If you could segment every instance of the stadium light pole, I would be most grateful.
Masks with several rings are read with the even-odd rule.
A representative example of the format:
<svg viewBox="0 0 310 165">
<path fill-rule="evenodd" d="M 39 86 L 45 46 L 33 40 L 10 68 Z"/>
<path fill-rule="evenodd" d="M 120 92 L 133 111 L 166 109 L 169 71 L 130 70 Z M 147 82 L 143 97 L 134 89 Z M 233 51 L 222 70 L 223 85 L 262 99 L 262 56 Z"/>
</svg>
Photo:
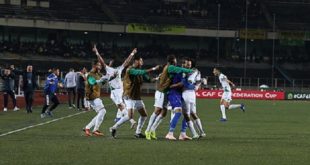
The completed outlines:
<svg viewBox="0 0 310 165">
<path fill-rule="evenodd" d="M 275 21 L 276 17 L 274 13 L 273 16 L 273 36 L 272 51 L 272 72 L 271 74 L 272 78 L 271 82 L 272 80 L 272 87 L 274 87 L 274 77 L 275 63 Z"/>
<path fill-rule="evenodd" d="M 220 50 L 220 40 L 219 36 L 220 24 L 220 16 L 221 12 L 220 14 L 221 10 L 221 4 L 218 4 L 218 17 L 217 32 L 217 66 L 219 66 L 219 62 Z"/>
<path fill-rule="evenodd" d="M 247 35 L 248 31 L 248 0 L 245 0 L 246 4 L 245 10 L 246 8 L 245 17 L 245 47 L 244 52 L 245 50 L 244 55 L 244 69 L 243 82 L 245 83 L 243 83 L 245 86 L 246 71 L 246 69 L 247 65 L 246 67 L 247 57 L 247 39 L 248 33 Z"/>
</svg>

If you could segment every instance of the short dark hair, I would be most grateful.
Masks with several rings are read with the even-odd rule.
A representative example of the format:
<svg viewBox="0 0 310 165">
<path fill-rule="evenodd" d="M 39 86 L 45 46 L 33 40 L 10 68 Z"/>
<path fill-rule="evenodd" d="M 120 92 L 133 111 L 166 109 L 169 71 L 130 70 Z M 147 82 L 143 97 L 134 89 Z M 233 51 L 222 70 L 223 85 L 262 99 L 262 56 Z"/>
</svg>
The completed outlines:
<svg viewBox="0 0 310 165">
<path fill-rule="evenodd" d="M 174 59 L 176 59 L 175 55 L 171 54 L 167 56 L 167 62 L 172 63 L 174 62 Z"/>
<path fill-rule="evenodd" d="M 195 60 L 192 58 L 188 58 L 189 60 L 189 62 L 190 60 L 192 64 L 192 68 L 196 67 L 196 60 Z"/>
<path fill-rule="evenodd" d="M 221 71 L 218 67 L 214 67 L 214 69 L 219 71 L 220 72 Z"/>
<path fill-rule="evenodd" d="M 140 55 L 136 54 L 133 59 L 134 60 L 140 60 L 142 57 Z"/>
<path fill-rule="evenodd" d="M 96 60 L 96 62 L 95 60 L 92 66 L 95 67 L 99 62 L 101 65 L 101 62 Z"/>
<path fill-rule="evenodd" d="M 54 72 L 56 71 L 60 69 L 58 68 L 54 68 L 53 67 L 52 72 Z"/>
<path fill-rule="evenodd" d="M 74 69 L 72 68 L 70 68 L 69 71 L 74 71 Z"/>
<path fill-rule="evenodd" d="M 182 65 L 185 61 L 189 61 L 191 60 L 187 57 L 183 57 L 181 60 Z"/>
</svg>

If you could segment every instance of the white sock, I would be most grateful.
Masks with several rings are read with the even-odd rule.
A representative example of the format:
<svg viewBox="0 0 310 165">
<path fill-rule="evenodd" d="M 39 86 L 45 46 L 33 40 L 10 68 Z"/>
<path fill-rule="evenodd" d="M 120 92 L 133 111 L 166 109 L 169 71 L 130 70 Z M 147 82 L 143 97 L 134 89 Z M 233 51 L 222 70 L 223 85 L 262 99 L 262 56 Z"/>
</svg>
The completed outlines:
<svg viewBox="0 0 310 165">
<path fill-rule="evenodd" d="M 174 132 L 168 132 L 168 135 L 173 136 L 174 136 Z"/>
<path fill-rule="evenodd" d="M 144 126 L 145 120 L 148 118 L 146 117 L 140 116 L 139 121 L 138 119 L 138 124 L 136 130 L 136 134 L 140 134 L 142 130 L 143 124 Z"/>
<path fill-rule="evenodd" d="M 192 121 L 191 120 L 187 122 L 187 124 L 193 136 L 197 136 L 198 135 L 195 129 Z"/>
<path fill-rule="evenodd" d="M 157 115 L 153 112 L 151 116 L 150 117 L 146 131 L 149 132 L 151 128 L 154 123 L 155 119 L 156 119 Z"/>
<path fill-rule="evenodd" d="M 229 106 L 229 110 L 230 109 L 240 108 L 241 106 L 241 104 L 233 104 Z"/>
<path fill-rule="evenodd" d="M 186 136 L 186 132 L 182 132 L 181 131 L 180 136 Z"/>
<path fill-rule="evenodd" d="M 122 110 L 121 112 L 119 108 L 117 111 L 116 118 L 121 118 L 122 116 Z"/>
<path fill-rule="evenodd" d="M 128 116 L 128 112 L 125 108 L 121 111 L 122 115 L 123 116 Z"/>
<path fill-rule="evenodd" d="M 135 120 L 133 119 L 131 119 L 129 120 L 131 124 L 135 123 Z"/>
<path fill-rule="evenodd" d="M 163 120 L 163 116 L 161 114 L 159 115 L 158 115 L 151 128 L 150 131 L 155 132 L 157 128 L 162 121 Z"/>
<path fill-rule="evenodd" d="M 88 125 L 87 123 L 87 126 L 84 128 L 88 129 L 91 129 L 95 124 L 97 118 L 97 114 L 91 121 Z"/>
<path fill-rule="evenodd" d="M 226 119 L 226 117 L 225 106 L 224 105 L 220 105 L 220 107 L 222 114 L 222 118 L 225 119 Z"/>
<path fill-rule="evenodd" d="M 201 122 L 202 121 L 198 118 L 199 119 L 194 120 L 194 122 L 196 125 L 200 133 L 204 133 Z"/>
<path fill-rule="evenodd" d="M 103 109 L 99 110 L 99 112 L 98 112 L 94 128 L 94 132 L 95 131 L 99 130 L 99 128 L 104 119 L 105 113 L 106 115 L 106 111 L 103 107 Z"/>
<path fill-rule="evenodd" d="M 121 117 L 121 118 L 118 122 L 113 125 L 113 128 L 117 129 L 119 127 L 124 123 L 129 120 L 129 116 L 128 115 Z"/>
</svg>

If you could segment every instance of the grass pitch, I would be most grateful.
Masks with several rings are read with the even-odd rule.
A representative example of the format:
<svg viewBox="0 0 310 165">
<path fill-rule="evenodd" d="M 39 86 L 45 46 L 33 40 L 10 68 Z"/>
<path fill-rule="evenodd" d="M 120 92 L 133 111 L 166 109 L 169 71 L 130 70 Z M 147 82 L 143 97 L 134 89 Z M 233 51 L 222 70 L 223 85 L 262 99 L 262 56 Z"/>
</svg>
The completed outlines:
<svg viewBox="0 0 310 165">
<path fill-rule="evenodd" d="M 117 165 L 133 164 L 142 165 L 181 165 L 230 164 L 234 165 L 249 164 L 285 164 L 289 165 L 294 164 L 310 164 L 310 102 L 292 101 L 265 101 L 233 100 L 234 103 L 243 102 L 247 105 L 245 114 L 239 110 L 231 110 L 227 112 L 229 122 L 223 123 L 219 122 L 220 114 L 218 100 L 199 99 L 198 104 L 198 113 L 208 137 L 199 140 L 187 141 L 167 141 L 163 139 L 168 130 L 168 122 L 170 117 L 166 118 L 159 128 L 157 134 L 160 139 L 156 141 L 150 141 L 133 138 L 134 130 L 129 130 L 129 124 L 123 125 L 118 131 L 118 139 L 111 139 L 108 129 L 112 126 L 116 111 L 114 106 L 107 106 L 107 114 L 100 130 L 105 133 L 105 137 L 84 137 L 81 130 L 96 113 L 91 111 L 76 116 L 11 134 L 0 138 L 0 165 L 10 164 L 15 165 L 52 165 L 65 164 L 84 165 L 88 164 Z M 61 105 L 54 112 L 54 118 L 41 119 L 39 115 L 42 107 L 35 108 L 33 114 L 27 114 L 23 111 L 15 112 L 0 112 L 0 134 L 66 116 L 77 113 L 77 111 L 68 109 L 66 105 Z M 153 98 L 147 96 L 144 101 L 150 116 L 153 110 Z M 106 105 L 111 104 L 110 98 L 103 98 Z M 175 136 L 179 136 L 179 126 L 176 130 Z M 135 114 L 136 119 L 139 114 Z"/>
</svg>

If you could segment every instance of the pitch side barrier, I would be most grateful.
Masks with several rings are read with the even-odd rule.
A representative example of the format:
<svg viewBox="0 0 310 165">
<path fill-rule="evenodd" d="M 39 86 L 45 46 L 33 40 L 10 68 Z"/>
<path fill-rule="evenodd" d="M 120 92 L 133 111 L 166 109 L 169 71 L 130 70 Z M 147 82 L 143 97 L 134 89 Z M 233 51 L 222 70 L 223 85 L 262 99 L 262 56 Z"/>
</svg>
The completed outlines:
<svg viewBox="0 0 310 165">
<path fill-rule="evenodd" d="M 262 100 L 285 100 L 285 92 L 272 91 L 268 91 L 250 90 L 234 90 L 232 93 L 232 98 L 235 99 L 243 99 Z M 221 90 L 198 90 L 196 93 L 197 98 L 204 98 L 215 99 L 219 99 L 222 97 L 223 91 Z"/>
<path fill-rule="evenodd" d="M 288 100 L 310 100 L 310 92 L 285 92 L 285 99 Z"/>
</svg>

